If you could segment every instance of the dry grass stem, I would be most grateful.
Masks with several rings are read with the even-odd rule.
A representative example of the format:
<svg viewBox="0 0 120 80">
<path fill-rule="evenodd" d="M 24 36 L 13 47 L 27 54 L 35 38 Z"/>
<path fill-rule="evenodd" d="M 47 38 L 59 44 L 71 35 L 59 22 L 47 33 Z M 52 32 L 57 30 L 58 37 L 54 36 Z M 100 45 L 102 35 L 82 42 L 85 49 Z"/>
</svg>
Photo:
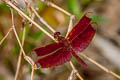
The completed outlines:
<svg viewBox="0 0 120 80">
<path fill-rule="evenodd" d="M 110 74 L 115 77 L 119 79 L 120 79 L 120 76 L 117 74 L 109 70 L 94 60 L 90 58 L 83 53 L 80 53 L 80 55 L 94 64 L 101 69 L 109 74 Z"/>
<path fill-rule="evenodd" d="M 76 75 L 80 80 L 84 80 L 81 75 L 80 75 L 75 67 L 71 61 L 70 60 L 70 64 L 73 70 Z"/>
<path fill-rule="evenodd" d="M 70 18 L 70 20 L 67 33 L 66 36 L 67 37 L 69 33 L 72 29 L 73 27 L 73 19 L 74 19 L 72 15 Z"/>
<path fill-rule="evenodd" d="M 70 21 L 67 33 L 66 37 L 71 30 L 72 28 L 72 21 L 75 17 L 75 16 L 63 9 L 56 5 L 51 2 L 44 0 L 39 0 L 41 1 L 46 4 L 46 5 L 51 6 L 54 8 L 55 8 L 60 11 L 64 13 L 69 16 L 70 16 Z"/>
<path fill-rule="evenodd" d="M 26 56 L 26 55 L 23 49 L 22 45 L 20 41 L 17 33 L 15 27 L 14 22 L 14 18 L 13 9 L 11 9 L 12 21 L 12 27 L 15 35 L 19 44 L 24 56 Z"/>
<path fill-rule="evenodd" d="M 23 54 L 25 60 L 33 67 L 35 64 L 33 60 L 28 56 L 25 54 L 24 50 L 20 41 L 17 33 L 15 27 L 14 23 L 14 19 L 13 10 L 11 8 L 12 20 L 12 27 L 16 37 L 18 42 Z"/>
<path fill-rule="evenodd" d="M 20 51 L 18 59 L 16 72 L 14 80 L 17 80 L 20 69 L 22 56 L 22 50 L 20 48 Z M 22 48 L 24 46 L 25 36 L 25 34 L 26 30 L 24 25 L 23 27 L 23 31 L 22 44 Z"/>
<path fill-rule="evenodd" d="M 47 26 L 54 34 L 56 32 L 45 20 L 41 17 L 39 15 L 33 7 L 31 5 L 31 8 L 35 14 L 44 25 Z"/>
<path fill-rule="evenodd" d="M 6 3 L 14 9 L 19 13 L 25 18 L 28 20 L 38 28 L 51 38 L 54 40 L 55 40 L 54 37 L 45 30 L 39 25 L 29 17 L 25 14 L 18 8 L 13 4 L 9 1 L 5 1 Z"/>
<path fill-rule="evenodd" d="M 42 2 L 49 6 L 50 6 L 57 9 L 62 12 L 69 16 L 75 16 L 71 14 L 65 10 L 56 5 L 51 2 L 44 0 L 39 0 Z"/>
<path fill-rule="evenodd" d="M 74 74 L 74 72 L 73 69 L 69 77 L 68 76 L 68 80 L 73 80 Z"/>
<path fill-rule="evenodd" d="M 12 30 L 12 28 L 10 28 L 7 33 L 0 42 L 0 46 L 8 36 L 9 34 Z"/>
<path fill-rule="evenodd" d="M 32 66 L 31 78 L 31 80 L 34 80 L 34 70 L 35 70 Z"/>
</svg>

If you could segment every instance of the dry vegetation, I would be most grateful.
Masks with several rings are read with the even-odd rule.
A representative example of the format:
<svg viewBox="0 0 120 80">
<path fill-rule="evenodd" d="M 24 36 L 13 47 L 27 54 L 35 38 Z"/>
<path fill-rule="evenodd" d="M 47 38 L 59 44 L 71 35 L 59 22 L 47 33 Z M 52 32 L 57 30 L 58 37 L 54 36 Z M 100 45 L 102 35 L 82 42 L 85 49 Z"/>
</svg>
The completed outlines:
<svg viewBox="0 0 120 80">
<path fill-rule="evenodd" d="M 120 18 L 120 1 L 118 0 L 63 0 L 50 0 L 50 3 L 44 2 L 44 0 L 33 0 L 33 3 L 29 0 L 25 0 L 27 2 L 26 3 L 22 2 L 23 0 L 15 0 L 11 1 L 7 0 L 2 0 L 0 6 L 0 80 L 55 80 L 90 80 L 116 80 L 120 79 L 120 26 L 120 22 L 119 24 Z M 84 12 L 92 12 L 94 13 L 89 15 L 92 19 L 93 21 L 98 23 L 97 31 L 96 35 L 90 45 L 84 52 L 80 54 L 81 58 L 86 62 L 88 66 L 86 67 L 82 67 L 73 57 L 72 62 L 56 67 L 44 69 L 41 68 L 36 70 L 37 66 L 37 65 L 33 63 L 36 58 L 32 52 L 31 53 L 32 49 L 52 43 L 55 40 L 52 35 L 56 31 L 60 31 L 64 37 L 71 27 L 72 29 L 72 21 L 74 26 L 75 25 L 79 19 L 80 19 Z M 94 60 L 103 65 L 103 66 L 100 65 L 93 61 Z M 21 63 L 21 66 L 17 64 Z M 114 72 L 112 72 L 108 71 L 110 70 Z M 74 16 L 75 14 L 75 18 L 74 20 Z M 18 73 L 16 72 L 18 69 Z M 60 6 L 61 8 L 57 7 Z M 102 67 L 105 66 L 106 68 Z M 28 16 L 25 15 L 27 14 Z M 47 22 L 48 24 L 45 23 Z M 19 69 L 20 66 L 20 71 Z"/>
</svg>

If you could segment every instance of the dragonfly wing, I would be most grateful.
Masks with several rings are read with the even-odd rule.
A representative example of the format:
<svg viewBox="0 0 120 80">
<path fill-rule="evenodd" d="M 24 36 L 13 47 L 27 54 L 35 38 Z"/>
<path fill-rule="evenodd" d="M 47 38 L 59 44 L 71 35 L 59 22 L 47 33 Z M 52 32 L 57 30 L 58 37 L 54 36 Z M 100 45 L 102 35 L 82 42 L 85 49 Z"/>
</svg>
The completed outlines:
<svg viewBox="0 0 120 80">
<path fill-rule="evenodd" d="M 86 66 L 87 66 L 85 62 L 77 55 L 76 54 L 75 52 L 72 52 L 72 55 L 79 61 L 81 65 Z"/>
<path fill-rule="evenodd" d="M 85 15 L 84 15 L 75 27 L 72 29 L 67 37 L 70 41 L 71 40 L 75 38 L 80 34 L 83 32 L 84 32 L 84 31 L 88 26 L 90 23 L 91 19 Z"/>
<path fill-rule="evenodd" d="M 55 43 L 48 45 L 44 47 L 39 48 L 32 50 L 36 52 L 37 56 L 43 56 L 49 54 L 62 47 L 64 45 L 61 43 Z"/>
<path fill-rule="evenodd" d="M 73 49 L 75 52 L 76 53 L 83 51 L 86 47 L 87 48 L 93 37 L 96 31 L 96 30 L 92 28 L 91 24 L 89 24 L 88 28 L 81 34 L 77 36 L 79 37 L 77 37 L 73 40 L 71 41 L 71 45 Z"/>
<path fill-rule="evenodd" d="M 40 63 L 40 64 L 42 68 L 46 68 L 56 66 L 63 64 L 71 59 L 71 57 L 70 52 L 63 48 L 60 49 L 56 51 L 54 51 L 54 53 L 52 55 L 48 56 L 45 57 L 37 60 L 36 62 L 39 63 Z"/>
</svg>

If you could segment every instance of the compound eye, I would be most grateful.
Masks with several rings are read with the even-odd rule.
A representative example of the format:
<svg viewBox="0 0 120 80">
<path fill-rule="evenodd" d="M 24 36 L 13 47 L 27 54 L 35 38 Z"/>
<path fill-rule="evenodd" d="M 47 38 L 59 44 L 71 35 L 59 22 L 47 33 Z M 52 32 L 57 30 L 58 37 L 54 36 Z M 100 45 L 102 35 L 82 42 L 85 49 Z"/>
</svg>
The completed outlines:
<svg viewBox="0 0 120 80">
<path fill-rule="evenodd" d="M 60 32 L 55 32 L 54 34 L 54 38 L 58 38 L 61 34 Z"/>
<path fill-rule="evenodd" d="M 59 32 L 55 32 L 55 35 L 61 35 L 61 33 Z"/>
</svg>

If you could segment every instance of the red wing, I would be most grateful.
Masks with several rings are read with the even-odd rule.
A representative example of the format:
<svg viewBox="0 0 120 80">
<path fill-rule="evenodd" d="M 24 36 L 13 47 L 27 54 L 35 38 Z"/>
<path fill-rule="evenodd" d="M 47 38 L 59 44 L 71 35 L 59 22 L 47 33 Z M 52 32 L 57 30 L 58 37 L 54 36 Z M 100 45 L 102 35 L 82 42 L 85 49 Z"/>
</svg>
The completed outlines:
<svg viewBox="0 0 120 80">
<path fill-rule="evenodd" d="M 85 15 L 84 15 L 78 23 L 71 31 L 68 36 L 68 39 L 71 40 L 75 38 L 80 34 L 87 28 L 90 23 L 91 19 L 89 18 Z"/>
<path fill-rule="evenodd" d="M 71 41 L 71 45 L 73 49 L 75 52 L 75 53 L 83 51 L 89 44 L 91 41 L 96 31 L 96 30 L 93 29 L 90 23 L 88 27 L 82 34 L 81 34 L 73 40 Z"/>
<path fill-rule="evenodd" d="M 85 62 L 78 56 L 77 56 L 75 52 L 73 50 L 72 54 L 80 63 L 81 65 L 86 66 L 87 66 Z"/>
<path fill-rule="evenodd" d="M 70 55 L 69 51 L 68 51 L 64 48 L 62 48 L 60 49 L 52 54 L 52 55 L 44 57 L 44 58 L 37 60 L 37 63 L 41 63 L 40 64 L 42 68 L 46 68 L 56 66 L 63 64 L 71 59 L 71 55 Z"/>
<path fill-rule="evenodd" d="M 44 47 L 39 48 L 32 50 L 36 52 L 37 56 L 43 56 L 49 54 L 54 51 L 62 47 L 64 45 L 61 43 L 55 43 L 48 45 Z"/>
</svg>

